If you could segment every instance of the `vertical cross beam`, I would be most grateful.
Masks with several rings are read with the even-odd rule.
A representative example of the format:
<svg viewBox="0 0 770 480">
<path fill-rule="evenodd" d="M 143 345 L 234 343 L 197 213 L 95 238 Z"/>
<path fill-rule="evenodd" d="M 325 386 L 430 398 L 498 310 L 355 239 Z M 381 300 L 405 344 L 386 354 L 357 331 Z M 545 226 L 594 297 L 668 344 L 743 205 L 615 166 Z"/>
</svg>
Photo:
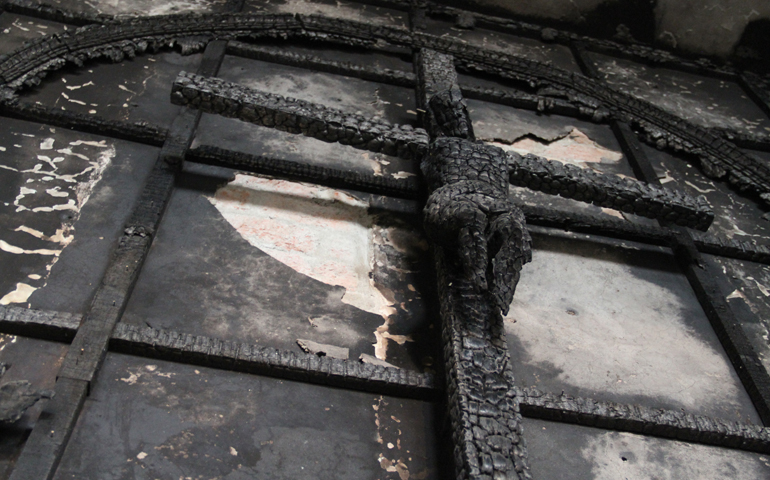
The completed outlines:
<svg viewBox="0 0 770 480">
<path fill-rule="evenodd" d="M 418 101 L 425 127 L 431 134 L 431 147 L 421 166 L 431 195 L 425 208 L 425 227 L 433 247 L 437 271 L 444 355 L 446 367 L 448 407 L 452 428 L 457 479 L 529 479 L 529 475 L 518 400 L 516 395 L 501 311 L 507 311 L 522 264 L 529 259 L 529 239 L 521 213 L 509 203 L 507 161 L 502 150 L 474 142 L 473 132 L 459 89 L 452 56 L 421 48 L 415 55 L 415 67 L 419 78 Z"/>
</svg>

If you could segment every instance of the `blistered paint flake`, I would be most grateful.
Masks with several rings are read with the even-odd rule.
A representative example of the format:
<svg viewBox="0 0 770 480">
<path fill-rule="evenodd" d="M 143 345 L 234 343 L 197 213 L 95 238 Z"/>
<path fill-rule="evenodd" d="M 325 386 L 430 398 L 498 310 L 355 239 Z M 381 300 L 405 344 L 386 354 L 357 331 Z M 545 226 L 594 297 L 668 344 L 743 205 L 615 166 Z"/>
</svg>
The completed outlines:
<svg viewBox="0 0 770 480">
<path fill-rule="evenodd" d="M 242 237 L 256 248 L 300 273 L 328 285 L 343 287 L 342 302 L 382 318 L 382 324 L 372 334 L 372 353 L 378 360 L 389 360 L 389 352 L 396 352 L 407 363 L 412 363 L 406 351 L 414 340 L 411 332 L 424 327 L 420 293 L 412 284 L 420 284 L 412 279 L 420 253 L 427 251 L 427 244 L 418 234 L 400 224 L 379 225 L 377 218 L 368 212 L 368 203 L 344 192 L 318 186 L 263 177 L 238 174 L 233 181 L 220 188 L 209 200 Z M 307 318 L 314 331 L 322 333 L 336 324 L 336 320 L 323 317 Z M 297 339 L 303 345 L 313 338 Z M 422 364 L 432 364 L 432 358 Z"/>
<path fill-rule="evenodd" d="M 81 210 L 115 154 L 115 147 L 106 141 L 80 140 L 68 142 L 56 138 L 55 129 L 40 129 L 34 132 L 12 132 L 11 138 L 23 145 L 22 152 L 0 151 L 0 172 L 3 184 L 9 186 L 0 210 L 4 213 L 4 227 L 0 233 L 0 251 L 18 258 L 7 258 L 13 268 L 6 270 L 15 272 L 5 280 L 13 276 L 18 277 L 9 284 L 4 284 L 0 304 L 25 303 L 34 292 L 43 286 L 50 271 L 64 248 L 73 241 L 74 227 Z"/>
</svg>

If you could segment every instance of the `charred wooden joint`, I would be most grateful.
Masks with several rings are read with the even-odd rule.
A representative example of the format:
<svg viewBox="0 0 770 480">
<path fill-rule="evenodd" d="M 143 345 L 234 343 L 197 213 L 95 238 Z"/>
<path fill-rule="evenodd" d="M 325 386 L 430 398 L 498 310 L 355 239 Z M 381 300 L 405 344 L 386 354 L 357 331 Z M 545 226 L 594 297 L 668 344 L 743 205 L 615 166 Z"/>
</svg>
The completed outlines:
<svg viewBox="0 0 770 480">
<path fill-rule="evenodd" d="M 508 312 L 523 265 L 531 260 L 531 239 L 527 230 L 523 213 L 508 198 L 508 168 L 507 157 L 502 149 L 455 137 L 439 137 L 431 143 L 428 154 L 420 165 L 430 193 L 424 212 L 424 227 L 429 238 L 440 248 L 448 251 L 449 267 L 453 279 L 474 292 L 491 291 L 497 306 L 504 314 Z"/>
<path fill-rule="evenodd" d="M 455 86 L 454 88 L 440 92 L 430 98 L 429 105 L 429 113 L 431 117 L 431 136 L 434 137 L 444 136 L 461 138 L 475 141 L 475 137 L 465 103 L 459 88 Z"/>
</svg>

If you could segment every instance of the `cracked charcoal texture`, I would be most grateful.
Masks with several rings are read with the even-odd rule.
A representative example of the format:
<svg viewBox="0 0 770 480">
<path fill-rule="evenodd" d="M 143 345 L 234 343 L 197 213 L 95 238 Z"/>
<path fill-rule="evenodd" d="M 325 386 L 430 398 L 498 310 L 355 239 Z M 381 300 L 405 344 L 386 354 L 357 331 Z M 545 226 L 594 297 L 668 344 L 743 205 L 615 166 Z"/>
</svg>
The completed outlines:
<svg viewBox="0 0 770 480">
<path fill-rule="evenodd" d="M 519 409 L 500 310 L 507 312 L 523 264 L 531 259 L 530 238 L 521 212 L 508 198 L 508 160 L 501 149 L 473 141 L 472 127 L 457 84 L 451 57 L 422 49 L 416 56 L 421 102 L 429 108 L 423 119 L 432 136 L 429 151 L 420 165 L 429 194 L 423 213 L 425 232 L 433 244 L 436 259 L 446 373 L 449 415 L 452 426 L 456 474 L 458 479 L 525 479 L 530 477 Z"/>
<path fill-rule="evenodd" d="M 526 416 L 602 428 L 625 431 L 764 453 L 770 453 L 770 429 L 760 426 L 727 421 L 678 411 L 650 408 L 641 406 L 599 401 L 590 398 L 576 397 L 562 393 L 558 394 L 541 392 L 534 388 L 525 388 L 518 391 L 522 411 Z"/>
<path fill-rule="evenodd" d="M 111 334 L 110 350 L 153 358 L 184 362 L 226 369 L 339 386 L 346 388 L 418 398 L 432 398 L 437 392 L 433 374 L 352 361 L 347 361 L 261 346 L 223 340 L 162 329 L 135 326 L 119 322 Z M 3 330 L 34 337 L 63 341 L 70 341 L 78 329 L 82 316 L 58 312 L 44 311 L 8 306 L 0 306 L 0 326 Z"/>
<path fill-rule="evenodd" d="M 356 148 L 411 159 L 421 158 L 427 147 L 427 135 L 420 129 L 415 129 L 409 125 L 393 125 L 383 120 L 369 119 L 359 115 L 346 113 L 323 106 L 283 96 L 261 92 L 217 79 L 181 72 L 173 84 L 171 98 L 173 103 L 199 109 L 208 113 L 214 113 L 295 134 L 301 134 L 327 142 L 336 142 Z"/>
<path fill-rule="evenodd" d="M 770 168 L 744 153 L 733 144 L 706 129 L 695 126 L 643 101 L 613 89 L 601 82 L 545 64 L 502 53 L 490 51 L 449 39 L 390 27 L 367 25 L 351 21 L 306 15 L 231 14 L 191 15 L 187 14 L 114 21 L 44 37 L 0 58 L 0 98 L 9 101 L 15 97 L 15 91 L 25 85 L 36 85 L 47 71 L 59 68 L 69 62 L 80 64 L 92 58 L 103 57 L 116 61 L 143 51 L 178 44 L 185 53 L 198 50 L 213 38 L 228 39 L 255 37 L 286 38 L 291 37 L 368 46 L 384 41 L 394 45 L 428 49 L 453 56 L 456 65 L 469 71 L 480 71 L 516 81 L 537 89 L 540 95 L 568 99 L 584 108 L 635 126 L 646 141 L 658 147 L 684 151 L 699 158 L 702 170 L 711 178 L 725 178 L 739 190 L 770 201 Z"/>
<path fill-rule="evenodd" d="M 714 220 L 714 213 L 704 196 L 692 197 L 686 194 L 637 181 L 612 175 L 607 175 L 529 154 L 522 156 L 514 152 L 508 152 L 511 184 L 596 205 L 642 216 L 666 221 L 679 225 L 701 230 L 706 230 Z"/>
</svg>

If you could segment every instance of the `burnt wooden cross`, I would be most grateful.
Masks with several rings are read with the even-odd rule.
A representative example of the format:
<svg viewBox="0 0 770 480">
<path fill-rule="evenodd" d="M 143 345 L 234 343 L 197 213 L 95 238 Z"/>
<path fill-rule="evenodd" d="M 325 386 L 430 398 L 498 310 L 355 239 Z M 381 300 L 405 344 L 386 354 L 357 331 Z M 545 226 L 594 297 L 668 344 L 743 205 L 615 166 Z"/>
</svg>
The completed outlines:
<svg viewBox="0 0 770 480">
<path fill-rule="evenodd" d="M 530 478 L 521 428 L 521 418 L 502 319 L 511 304 L 522 266 L 531 259 L 531 241 L 522 211 L 512 202 L 507 189 L 512 184 L 690 227 L 707 229 L 714 215 L 704 197 L 694 198 L 633 180 L 595 173 L 530 155 L 523 157 L 477 141 L 458 85 L 453 56 L 421 48 L 414 54 L 418 81 L 418 101 L 425 130 L 390 124 L 382 120 L 345 113 L 320 105 L 246 88 L 214 78 L 181 72 L 173 85 L 171 98 L 174 103 L 329 142 L 335 142 L 361 149 L 420 161 L 428 196 L 423 212 L 424 228 L 433 245 L 438 281 L 450 416 L 458 478 Z"/>
<path fill-rule="evenodd" d="M 705 420 L 670 411 L 639 414 L 639 407 L 621 406 L 608 415 L 606 406 L 563 400 L 557 409 L 549 404 L 555 395 L 528 395 L 514 386 L 501 314 L 510 304 L 522 264 L 529 260 L 529 238 L 520 212 L 507 193 L 510 184 L 705 231 L 714 216 L 704 198 L 691 198 L 647 183 L 592 172 L 531 155 L 522 156 L 474 141 L 472 124 L 463 106 L 454 66 L 527 83 L 541 93 L 570 99 L 572 110 L 592 109 L 594 118 L 606 117 L 637 126 L 661 147 L 683 148 L 701 159 L 704 170 L 733 184 L 764 197 L 770 195 L 767 169 L 720 137 L 592 80 L 551 66 L 421 33 L 306 15 L 212 14 L 128 19 L 46 37 L 0 59 L 0 114 L 164 146 L 84 320 L 66 323 L 70 347 L 45 416 L 40 417 L 11 478 L 52 478 L 110 342 L 117 340 L 157 354 L 164 349 L 176 360 L 218 362 L 275 374 L 372 391 L 376 381 L 358 364 L 326 361 L 312 355 L 296 360 L 291 353 L 187 335 L 178 337 L 159 330 L 141 330 L 119 321 L 170 196 L 177 167 L 168 165 L 225 153 L 219 164 L 242 169 L 254 160 L 247 155 L 204 146 L 189 150 L 200 113 L 183 110 L 168 131 L 157 126 L 131 124 L 20 102 L 14 93 L 25 85 L 36 85 L 47 71 L 102 56 L 115 60 L 176 42 L 187 52 L 206 47 L 198 75 L 181 74 L 171 94 L 174 102 L 284 131 L 422 162 L 426 188 L 425 230 L 433 243 L 441 305 L 448 400 L 458 479 L 529 478 L 518 402 L 574 418 L 575 423 L 607 422 L 616 428 L 671 437 L 751 449 L 768 444 L 762 430 Z M 405 72 L 366 71 L 364 77 L 406 86 L 417 85 L 424 130 L 353 115 L 319 105 L 239 87 L 213 78 L 226 52 L 245 48 L 227 40 L 263 37 L 342 41 L 347 45 L 372 46 L 380 40 L 416 50 L 417 78 Z M 657 239 L 675 237 L 675 253 L 717 331 L 729 355 L 763 418 L 769 418 L 767 376 L 710 275 L 691 239 L 674 229 L 654 231 Z M 420 189 L 409 179 L 374 177 L 275 159 L 262 159 L 289 177 L 303 176 L 342 186 L 414 196 Z M 378 380 L 390 387 L 434 388 L 424 375 L 400 370 L 398 384 L 389 371 Z M 711 245 L 720 254 L 730 251 L 754 255 L 753 247 L 727 248 L 728 242 Z M 39 314 L 51 328 L 51 315 L 27 312 L 19 318 L 36 327 Z M 360 67 L 327 62 L 334 72 L 365 72 Z M 18 326 L 22 321 L 2 310 L 2 322 Z M 105 19 L 77 17 L 81 23 L 101 23 Z M 655 175 L 647 161 L 645 169 L 652 184 Z M 537 104 L 554 99 L 535 95 Z M 307 65 L 322 65 L 322 61 L 304 59 Z M 595 223 L 592 232 L 607 226 Z"/>
</svg>

